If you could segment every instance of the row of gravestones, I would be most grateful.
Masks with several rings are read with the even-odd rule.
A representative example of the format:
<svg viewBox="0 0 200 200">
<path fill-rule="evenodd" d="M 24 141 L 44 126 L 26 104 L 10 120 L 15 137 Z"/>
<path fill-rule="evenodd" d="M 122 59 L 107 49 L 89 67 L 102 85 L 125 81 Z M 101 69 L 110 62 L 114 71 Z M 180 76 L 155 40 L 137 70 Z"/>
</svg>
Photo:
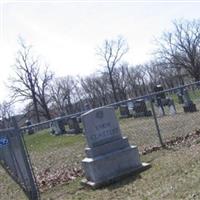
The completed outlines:
<svg viewBox="0 0 200 200">
<path fill-rule="evenodd" d="M 177 92 L 178 102 L 179 104 L 183 104 L 183 108 L 184 112 L 195 112 L 197 111 L 196 106 L 193 102 L 190 97 L 187 89 L 185 87 L 184 89 L 182 88 Z M 170 111 L 172 114 L 176 114 L 176 110 L 175 105 L 173 99 L 166 97 L 165 93 L 161 93 L 161 94 L 156 95 L 156 102 L 159 109 L 159 115 L 161 115 L 161 116 L 165 115 L 164 106 L 168 106 Z M 160 85 L 159 85 L 155 88 L 155 92 L 159 92 L 163 91 L 163 87 Z"/>
<path fill-rule="evenodd" d="M 136 118 L 139 117 L 145 117 L 152 116 L 152 112 L 149 110 L 148 110 L 144 99 L 138 99 L 140 100 L 136 100 L 134 103 L 130 103 L 129 101 L 129 105 L 120 105 L 119 109 L 120 111 L 120 118 L 127 118 L 132 117 L 132 116 Z M 164 106 L 166 106 L 167 105 L 169 109 L 169 113 L 172 115 L 176 114 L 176 110 L 174 102 L 171 98 L 162 99 L 158 98 L 156 100 L 157 103 L 156 104 L 158 108 L 159 112 L 159 116 L 163 116 L 165 114 L 164 110 Z"/>
<path fill-rule="evenodd" d="M 153 116 L 152 115 L 152 114 L 150 110 L 148 110 L 144 99 L 139 99 L 134 102 L 130 102 L 127 104 L 121 105 L 119 106 L 120 116 L 121 118 L 125 118 L 132 117 L 132 116 L 136 118 L 137 117 Z"/>
<path fill-rule="evenodd" d="M 133 116 L 134 117 L 141 117 L 152 116 L 152 114 L 150 110 L 148 110 L 144 99 L 140 99 L 133 102 L 129 102 L 128 104 L 120 105 L 119 109 L 120 113 L 120 118 L 128 118 Z M 163 107 L 168 106 L 169 110 L 169 113 L 172 115 L 176 114 L 176 109 L 175 104 L 173 99 L 168 97 L 163 93 L 156 95 L 156 105 L 158 108 L 159 112 L 159 116 L 161 116 L 165 115 L 165 111 Z M 188 89 L 183 89 L 177 93 L 179 103 L 181 104 L 185 104 L 183 106 L 184 112 L 195 112 L 197 111 L 196 106 L 191 99 L 187 90 Z M 162 90 L 158 90 L 161 91 L 164 89 L 162 87 Z"/>
<path fill-rule="evenodd" d="M 140 99 L 133 102 L 129 102 L 128 104 L 120 105 L 119 109 L 120 111 L 120 116 L 121 118 L 138 117 L 143 117 L 152 116 L 152 111 L 148 110 L 144 99 Z M 66 124 L 64 119 L 60 117 L 61 118 L 57 118 L 52 122 L 50 123 L 51 133 L 55 135 L 60 135 L 65 133 L 72 134 L 77 134 L 82 132 L 82 130 L 79 125 L 79 121 L 76 117 L 72 117 L 68 119 L 67 123 L 68 123 L 69 128 L 67 131 L 65 128 L 65 124 Z M 165 93 L 161 93 L 161 94 L 156 95 L 156 106 L 158 107 L 159 115 L 159 116 L 163 116 L 165 115 L 165 111 L 164 107 L 167 106 L 169 107 L 169 113 L 172 115 L 176 114 L 176 108 L 173 99 L 166 97 Z M 193 112 L 197 111 L 196 106 L 192 101 L 186 89 L 181 89 L 177 94 L 179 103 L 184 104 L 183 106 L 184 112 Z M 33 134 L 35 130 L 31 127 L 31 123 L 28 119 L 26 122 L 27 130 L 28 134 Z M 159 92 L 163 90 L 162 86 L 158 85 L 155 90 L 155 92 Z"/>
<path fill-rule="evenodd" d="M 79 121 L 76 117 L 72 117 L 68 119 L 67 120 L 67 124 L 69 128 L 69 129 L 66 130 L 65 127 L 66 123 L 66 119 L 64 119 L 60 117 L 56 118 L 55 119 L 55 120 L 50 123 L 50 133 L 54 135 L 61 135 L 66 133 L 69 134 L 78 134 L 82 132 L 82 130 L 79 125 Z M 31 126 L 32 124 L 30 120 L 26 120 L 26 124 L 27 128 L 26 127 L 26 132 L 30 135 L 34 133 L 34 128 Z M 41 126 L 45 126 L 42 128 L 49 128 L 49 124 L 45 124 Z"/>
<path fill-rule="evenodd" d="M 68 119 L 67 118 L 67 124 L 69 128 L 68 130 L 65 129 L 66 121 L 66 119 L 64 119 L 60 117 L 56 118 L 53 122 L 52 121 L 50 125 L 51 129 L 51 134 L 56 135 L 61 135 L 66 133 L 69 134 L 78 134 L 82 132 L 82 129 L 80 128 L 79 121 L 77 118 L 78 117 L 72 117 Z"/>
</svg>

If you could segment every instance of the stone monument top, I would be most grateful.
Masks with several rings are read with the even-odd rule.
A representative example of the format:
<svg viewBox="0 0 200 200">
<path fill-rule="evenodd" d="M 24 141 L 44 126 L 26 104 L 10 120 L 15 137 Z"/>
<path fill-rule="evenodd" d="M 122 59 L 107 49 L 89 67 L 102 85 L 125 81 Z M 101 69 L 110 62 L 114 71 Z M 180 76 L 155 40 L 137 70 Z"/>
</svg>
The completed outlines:
<svg viewBox="0 0 200 200">
<path fill-rule="evenodd" d="M 122 138 L 121 131 L 117 120 L 115 115 L 114 108 L 110 107 L 106 107 L 104 108 L 100 108 L 94 109 L 82 115 L 82 120 L 84 127 L 85 133 L 89 147 L 94 147 L 113 141 Z"/>
</svg>

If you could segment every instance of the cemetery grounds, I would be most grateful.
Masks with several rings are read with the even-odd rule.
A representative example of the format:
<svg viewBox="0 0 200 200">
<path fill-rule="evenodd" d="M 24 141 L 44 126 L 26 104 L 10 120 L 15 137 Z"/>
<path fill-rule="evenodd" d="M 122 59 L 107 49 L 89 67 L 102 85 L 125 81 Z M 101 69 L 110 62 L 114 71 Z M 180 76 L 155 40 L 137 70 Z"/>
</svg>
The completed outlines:
<svg viewBox="0 0 200 200">
<path fill-rule="evenodd" d="M 38 180 L 41 192 L 41 199 L 51 200 L 83 199 L 137 199 L 146 200 L 151 199 L 155 200 L 166 199 L 200 199 L 200 136 L 193 138 L 183 137 L 188 134 L 200 130 L 200 94 L 199 91 L 192 95 L 192 99 L 196 105 L 199 112 L 189 113 L 184 113 L 181 105 L 177 104 L 177 100 L 174 95 L 174 99 L 176 104 L 177 114 L 173 116 L 168 115 L 158 118 L 161 134 L 164 141 L 170 144 L 170 140 L 174 141 L 172 145 L 164 149 L 159 149 L 159 142 L 156 131 L 153 117 L 148 117 L 119 119 L 120 125 L 123 135 L 129 137 L 129 143 L 137 145 L 141 154 L 141 161 L 151 163 L 151 168 L 137 175 L 128 177 L 114 184 L 95 190 L 91 189 L 80 184 L 80 182 L 83 177 L 81 169 L 81 160 L 85 157 L 84 150 L 86 142 L 82 134 L 71 136 L 67 135 L 57 136 L 51 136 L 48 130 L 42 131 L 32 135 L 25 135 L 25 139 L 32 162 L 34 170 Z M 6 174 L 2 168 L 0 168 L 0 200 L 6 200 L 10 199 L 17 200 L 22 200 L 26 198 L 19 188 Z M 176 142 L 177 138 L 183 136 L 182 142 Z M 147 152 L 148 148 L 152 149 L 152 152 Z M 63 177 L 63 174 L 68 177 Z M 62 179 L 67 181 L 62 182 Z"/>
</svg>

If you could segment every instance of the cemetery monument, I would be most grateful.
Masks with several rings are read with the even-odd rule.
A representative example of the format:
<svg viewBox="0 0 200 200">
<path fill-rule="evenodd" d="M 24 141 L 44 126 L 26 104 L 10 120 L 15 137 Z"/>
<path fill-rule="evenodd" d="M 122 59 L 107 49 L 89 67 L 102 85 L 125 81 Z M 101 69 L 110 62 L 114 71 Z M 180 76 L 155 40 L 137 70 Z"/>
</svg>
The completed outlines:
<svg viewBox="0 0 200 200">
<path fill-rule="evenodd" d="M 86 178 L 83 182 L 84 183 L 91 186 L 95 188 L 103 185 L 108 184 L 121 178 L 128 175 L 147 169 L 150 165 L 146 163 L 141 163 L 138 148 L 130 145 L 126 137 L 122 137 L 120 128 L 117 120 L 115 114 L 114 108 L 108 107 L 100 108 L 94 109 L 82 115 L 82 120 L 84 127 L 85 134 L 87 141 L 88 146 L 85 151 L 87 157 L 82 160 L 82 165 L 84 169 Z"/>
</svg>

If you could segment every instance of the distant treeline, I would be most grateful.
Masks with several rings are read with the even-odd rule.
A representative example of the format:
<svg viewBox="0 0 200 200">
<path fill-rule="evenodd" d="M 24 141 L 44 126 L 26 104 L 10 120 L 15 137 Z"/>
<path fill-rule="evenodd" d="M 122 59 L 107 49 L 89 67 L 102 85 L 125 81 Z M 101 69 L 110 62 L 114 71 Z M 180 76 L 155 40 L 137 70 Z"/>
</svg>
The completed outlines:
<svg viewBox="0 0 200 200">
<path fill-rule="evenodd" d="M 127 41 L 122 36 L 111 40 L 105 40 L 101 46 L 99 46 L 96 52 L 101 61 L 101 67 L 97 72 L 85 77 L 75 76 L 55 77 L 54 73 L 50 71 L 47 66 L 41 66 L 39 58 L 34 58 L 32 51 L 32 47 L 28 45 L 21 38 L 19 41 L 19 51 L 17 52 L 16 61 L 14 66 L 15 74 L 9 81 L 9 87 L 11 95 L 11 100 L 3 102 L 0 106 L 0 117 L 2 120 L 10 117 L 14 113 L 13 109 L 13 105 L 16 101 L 20 101 L 25 105 L 24 114 L 35 122 L 39 122 L 45 119 L 50 119 L 57 116 L 69 114 L 100 106 L 146 94 L 152 92 L 155 85 L 160 84 L 166 89 L 181 85 L 187 82 L 196 81 L 200 81 L 200 19 L 190 21 L 185 20 L 173 21 L 174 29 L 168 32 L 164 32 L 156 41 L 156 47 L 154 51 L 154 59 L 144 64 L 134 66 L 124 60 L 124 56 L 129 50 Z"/>
</svg>

